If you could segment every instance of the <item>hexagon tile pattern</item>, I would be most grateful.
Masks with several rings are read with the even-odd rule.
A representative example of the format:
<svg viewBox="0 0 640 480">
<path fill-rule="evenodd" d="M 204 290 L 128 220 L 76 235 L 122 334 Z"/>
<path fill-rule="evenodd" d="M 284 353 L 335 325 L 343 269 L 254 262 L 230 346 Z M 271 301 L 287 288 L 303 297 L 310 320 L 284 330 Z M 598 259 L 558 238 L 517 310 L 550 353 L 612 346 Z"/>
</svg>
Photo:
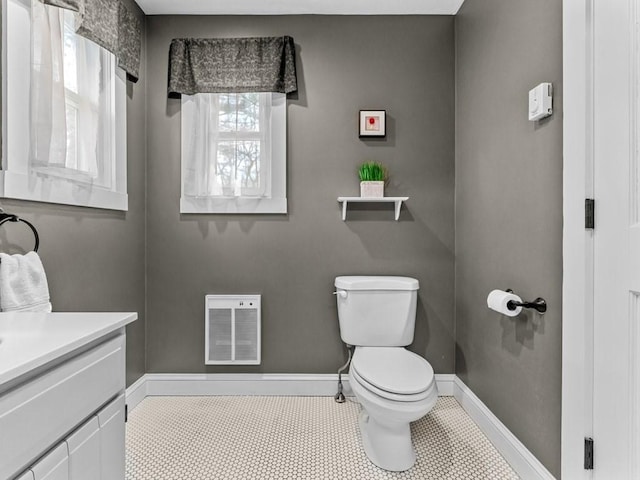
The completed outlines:
<svg viewBox="0 0 640 480">
<path fill-rule="evenodd" d="M 219 396 L 195 396 L 191 397 L 147 397 L 130 413 L 127 425 L 127 447 L 126 480 L 335 480 L 421 479 L 446 480 L 483 479 L 510 480 L 519 478 L 453 397 L 441 397 L 430 413 L 410 426 L 417 457 L 415 465 L 406 472 L 395 473 L 382 470 L 371 463 L 364 453 L 359 435 L 358 420 L 359 404 L 351 397 L 345 404 L 337 404 L 329 397 Z"/>
</svg>

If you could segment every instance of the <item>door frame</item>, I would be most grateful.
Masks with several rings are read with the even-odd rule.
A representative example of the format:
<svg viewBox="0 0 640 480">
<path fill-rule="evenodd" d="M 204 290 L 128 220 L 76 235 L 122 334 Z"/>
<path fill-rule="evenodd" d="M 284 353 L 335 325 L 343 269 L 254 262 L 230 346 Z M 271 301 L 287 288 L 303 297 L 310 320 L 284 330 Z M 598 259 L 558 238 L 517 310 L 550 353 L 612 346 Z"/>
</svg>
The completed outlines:
<svg viewBox="0 0 640 480">
<path fill-rule="evenodd" d="M 593 331 L 594 327 L 593 304 L 593 275 L 594 253 L 593 233 L 584 227 L 585 198 L 593 198 L 594 189 L 593 154 L 594 57 L 593 40 L 594 27 L 593 10 L 593 0 L 563 0 L 563 177 L 563 219 L 562 366 L 561 477 L 581 480 L 592 478 L 591 472 L 584 469 L 584 438 L 593 435 Z"/>
</svg>

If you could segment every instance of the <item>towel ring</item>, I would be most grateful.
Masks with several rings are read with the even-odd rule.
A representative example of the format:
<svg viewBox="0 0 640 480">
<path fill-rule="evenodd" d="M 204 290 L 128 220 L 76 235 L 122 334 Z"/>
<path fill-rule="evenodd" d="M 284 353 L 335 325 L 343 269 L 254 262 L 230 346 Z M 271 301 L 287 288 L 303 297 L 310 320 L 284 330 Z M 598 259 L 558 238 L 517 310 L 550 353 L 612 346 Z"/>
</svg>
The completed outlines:
<svg viewBox="0 0 640 480">
<path fill-rule="evenodd" d="M 35 238 L 35 242 L 34 251 L 38 252 L 39 244 L 39 236 L 37 231 L 35 227 L 28 221 L 18 217 L 17 215 L 5 213 L 0 211 L 0 226 L 7 222 L 22 222 L 26 224 L 30 228 L 33 233 Z"/>
</svg>

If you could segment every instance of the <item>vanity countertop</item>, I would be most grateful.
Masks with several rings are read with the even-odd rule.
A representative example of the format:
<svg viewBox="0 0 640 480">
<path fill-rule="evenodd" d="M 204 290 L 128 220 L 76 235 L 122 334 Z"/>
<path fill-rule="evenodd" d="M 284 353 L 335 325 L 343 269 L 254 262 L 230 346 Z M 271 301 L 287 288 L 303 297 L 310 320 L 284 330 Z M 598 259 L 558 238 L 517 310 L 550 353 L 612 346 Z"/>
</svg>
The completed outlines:
<svg viewBox="0 0 640 480">
<path fill-rule="evenodd" d="M 121 328 L 137 319 L 137 313 L 128 312 L 116 313 L 90 313 L 82 312 L 62 313 L 9 312 L 0 314 L 0 388 L 25 374 Z"/>
</svg>

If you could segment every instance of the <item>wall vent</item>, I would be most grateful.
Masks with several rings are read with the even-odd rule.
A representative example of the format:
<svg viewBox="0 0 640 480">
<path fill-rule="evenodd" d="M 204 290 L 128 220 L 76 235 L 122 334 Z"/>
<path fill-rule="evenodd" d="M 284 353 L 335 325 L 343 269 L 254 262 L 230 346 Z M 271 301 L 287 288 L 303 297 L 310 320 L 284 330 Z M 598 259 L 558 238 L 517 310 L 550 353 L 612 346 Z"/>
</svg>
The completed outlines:
<svg viewBox="0 0 640 480">
<path fill-rule="evenodd" d="M 250 365 L 261 364 L 261 295 L 206 295 L 205 300 L 205 364 L 230 365 Z"/>
</svg>

